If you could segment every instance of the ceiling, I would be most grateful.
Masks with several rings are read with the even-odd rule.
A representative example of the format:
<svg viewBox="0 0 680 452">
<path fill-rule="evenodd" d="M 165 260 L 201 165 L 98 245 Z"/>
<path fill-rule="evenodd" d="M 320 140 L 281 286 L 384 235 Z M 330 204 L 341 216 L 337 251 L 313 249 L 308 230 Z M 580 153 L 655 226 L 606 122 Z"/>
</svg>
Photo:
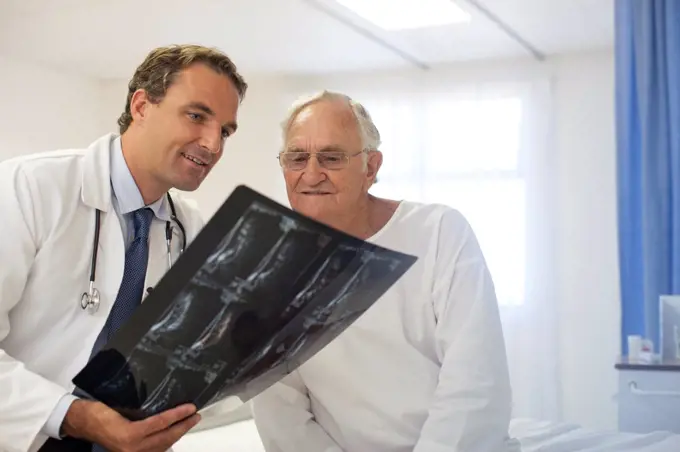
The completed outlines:
<svg viewBox="0 0 680 452">
<path fill-rule="evenodd" d="M 614 34 L 614 0 L 454 0 L 473 16 L 469 23 L 427 29 L 397 32 L 382 31 L 330 0 L 143 0 L 0 0 L 0 54 L 18 60 L 38 63 L 102 78 L 127 78 L 151 48 L 172 43 L 196 43 L 220 48 L 229 54 L 244 73 L 311 73 L 413 67 L 427 68 L 446 63 L 491 58 L 534 57 L 612 47 Z"/>
</svg>

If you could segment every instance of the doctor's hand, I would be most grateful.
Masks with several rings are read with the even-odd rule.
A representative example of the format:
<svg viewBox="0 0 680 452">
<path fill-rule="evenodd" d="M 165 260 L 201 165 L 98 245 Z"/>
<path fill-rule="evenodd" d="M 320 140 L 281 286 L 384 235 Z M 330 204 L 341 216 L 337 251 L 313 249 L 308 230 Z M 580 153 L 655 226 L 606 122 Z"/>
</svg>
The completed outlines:
<svg viewBox="0 0 680 452">
<path fill-rule="evenodd" d="M 113 452 L 165 452 L 200 421 L 200 415 L 196 414 L 196 408 L 192 405 L 183 405 L 140 421 L 129 421 L 118 413 L 100 402 L 78 400 L 73 402 L 64 420 L 63 430 L 66 435 L 98 444 Z"/>
</svg>

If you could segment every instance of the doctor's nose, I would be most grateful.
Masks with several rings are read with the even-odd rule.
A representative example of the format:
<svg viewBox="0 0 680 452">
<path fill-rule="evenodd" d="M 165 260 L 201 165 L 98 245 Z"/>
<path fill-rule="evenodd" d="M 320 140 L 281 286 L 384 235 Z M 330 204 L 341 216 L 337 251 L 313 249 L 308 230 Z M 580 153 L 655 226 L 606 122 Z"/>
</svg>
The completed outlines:
<svg viewBox="0 0 680 452">
<path fill-rule="evenodd" d="M 224 141 L 222 135 L 222 131 L 221 127 L 212 127 L 208 128 L 204 128 L 204 129 L 201 137 L 199 143 L 201 147 L 213 154 L 219 154 L 222 149 Z"/>
</svg>

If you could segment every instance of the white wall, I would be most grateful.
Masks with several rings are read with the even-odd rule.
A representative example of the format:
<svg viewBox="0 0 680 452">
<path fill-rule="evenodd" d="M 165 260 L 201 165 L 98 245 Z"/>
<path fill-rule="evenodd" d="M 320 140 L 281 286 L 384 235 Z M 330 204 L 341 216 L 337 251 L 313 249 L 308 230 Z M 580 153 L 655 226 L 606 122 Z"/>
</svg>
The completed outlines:
<svg viewBox="0 0 680 452">
<path fill-rule="evenodd" d="M 596 427 L 615 427 L 616 407 L 613 397 L 617 390 L 617 375 L 613 365 L 619 350 L 620 324 L 619 285 L 617 251 L 614 103 L 614 62 L 612 53 L 558 59 L 555 63 L 556 83 L 556 131 L 555 148 L 558 172 L 558 232 L 557 236 L 559 312 L 561 327 L 561 361 L 563 380 L 563 405 L 566 417 Z"/>
<path fill-rule="evenodd" d="M 58 72 L 42 67 L 12 61 L 0 57 L 0 115 L 0 160 L 27 153 L 50 150 L 56 148 L 86 146 L 100 135 L 103 129 L 99 117 L 99 97 L 101 92 L 98 81 L 78 76 Z"/>
</svg>

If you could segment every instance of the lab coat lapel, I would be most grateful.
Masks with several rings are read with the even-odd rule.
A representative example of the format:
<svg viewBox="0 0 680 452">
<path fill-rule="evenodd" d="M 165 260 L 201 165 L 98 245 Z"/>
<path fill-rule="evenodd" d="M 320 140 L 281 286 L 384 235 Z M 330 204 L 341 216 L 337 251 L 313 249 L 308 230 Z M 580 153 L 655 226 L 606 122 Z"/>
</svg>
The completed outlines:
<svg viewBox="0 0 680 452">
<path fill-rule="evenodd" d="M 181 232 L 179 228 L 175 225 L 172 230 L 172 234 L 173 232 L 171 247 L 172 245 L 172 264 L 174 264 L 179 258 L 181 254 L 182 250 L 182 243 L 184 239 Z"/>
<path fill-rule="evenodd" d="M 166 223 L 163 221 L 155 220 L 152 225 L 149 240 L 149 260 L 147 270 L 145 288 L 154 288 L 169 269 L 168 263 L 167 246 L 165 236 L 165 231 Z M 172 264 L 176 262 L 179 257 L 180 253 L 182 238 L 179 228 L 175 226 L 172 230 L 171 252 Z M 149 294 L 145 291 L 145 297 Z"/>
<path fill-rule="evenodd" d="M 110 163 L 111 141 L 116 137 L 112 134 L 107 134 L 96 141 L 87 149 L 83 162 L 83 169 L 81 193 L 82 199 L 85 205 L 90 208 L 93 221 L 96 209 L 102 211 L 96 271 L 96 287 L 100 291 L 101 303 L 100 308 L 96 315 L 105 320 L 116 298 L 123 277 L 125 257 L 124 244 L 120 222 L 112 206 L 110 174 Z"/>
<path fill-rule="evenodd" d="M 111 143 L 115 136 L 112 134 L 107 134 L 96 141 L 86 150 L 83 162 L 83 171 L 81 185 L 82 189 L 81 194 L 84 204 L 90 207 L 106 212 L 113 211 L 112 205 L 111 186 L 111 170 L 110 165 Z"/>
</svg>

